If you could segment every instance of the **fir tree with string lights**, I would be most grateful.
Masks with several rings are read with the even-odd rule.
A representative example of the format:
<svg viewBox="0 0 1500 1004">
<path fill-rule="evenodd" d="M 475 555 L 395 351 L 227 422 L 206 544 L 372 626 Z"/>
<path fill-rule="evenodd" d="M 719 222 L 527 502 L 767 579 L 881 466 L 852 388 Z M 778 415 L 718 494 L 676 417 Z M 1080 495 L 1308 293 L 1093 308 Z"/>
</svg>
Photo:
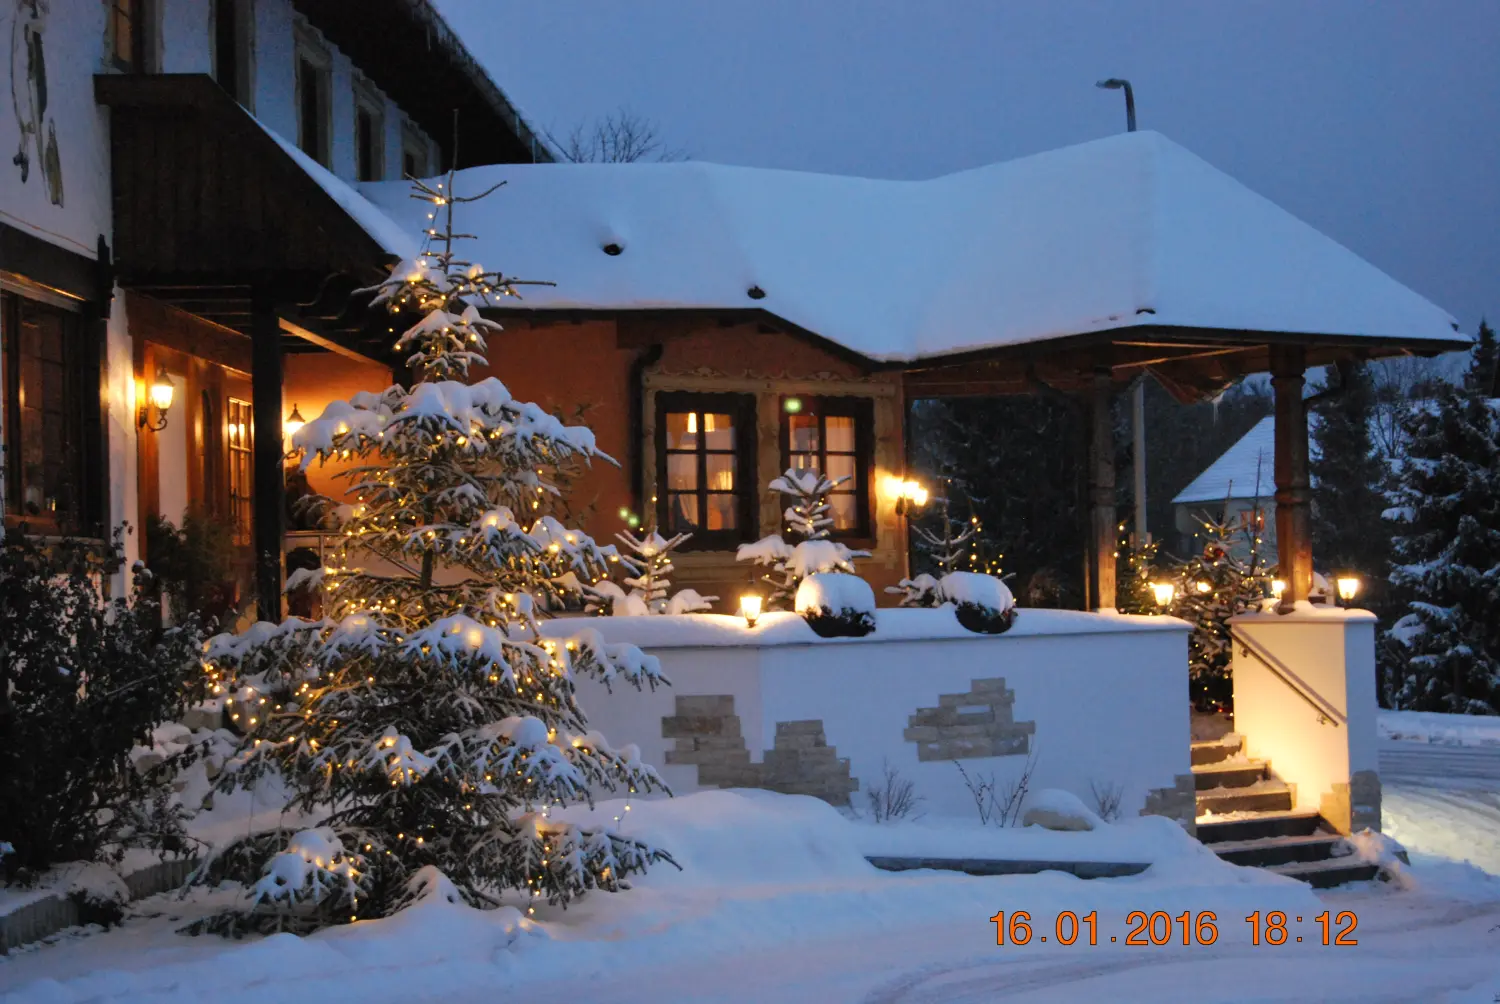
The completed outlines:
<svg viewBox="0 0 1500 1004">
<path fill-rule="evenodd" d="M 1208 515 L 1201 520 L 1206 541 L 1198 554 L 1176 566 L 1171 572 L 1175 593 L 1171 612 L 1193 625 L 1189 640 L 1190 695 L 1198 711 L 1232 711 L 1232 695 L 1230 618 L 1257 606 L 1264 599 L 1266 570 L 1261 565 L 1258 528 L 1263 514 L 1258 504 L 1252 508 L 1250 521 L 1242 528 Z M 1236 536 L 1242 537 L 1247 545 L 1244 558 L 1236 553 Z"/>
<path fill-rule="evenodd" d="M 769 587 L 766 609 L 791 609 L 799 585 L 806 576 L 826 572 L 855 573 L 853 559 L 870 556 L 868 551 L 851 549 L 842 543 L 830 539 L 834 523 L 829 496 L 839 485 L 849 480 L 847 476 L 832 480 L 814 469 L 790 468 L 769 483 L 769 490 L 792 498 L 784 513 L 788 532 L 796 542 L 790 543 L 780 535 L 770 535 L 757 542 L 739 545 L 736 559 L 770 566 L 771 571 L 762 577 Z"/>
<path fill-rule="evenodd" d="M 610 579 L 586 587 L 590 597 L 590 609 L 615 615 L 645 616 L 655 614 L 682 614 L 708 611 L 718 596 L 702 596 L 693 588 L 683 588 L 669 595 L 672 585 L 670 577 L 674 572 L 673 551 L 691 538 L 691 533 L 680 533 L 665 539 L 654 529 L 637 536 L 628 531 L 617 532 L 616 537 L 627 549 L 618 562 L 624 568 L 623 587 Z"/>
<path fill-rule="evenodd" d="M 316 572 L 298 572 L 287 585 L 321 589 L 325 618 L 266 623 L 210 640 L 205 661 L 212 691 L 224 695 L 245 742 L 218 782 L 225 792 L 277 772 L 291 791 L 287 812 L 307 825 L 255 834 L 219 850 L 197 872 L 198 882 L 241 881 L 248 893 L 236 907 L 192 926 L 194 932 L 294 931 L 389 915 L 422 898 L 440 896 L 481 908 L 502 906 L 510 895 L 531 911 L 537 901 L 566 904 L 592 890 L 617 891 L 666 852 L 607 827 L 585 827 L 548 818 L 553 805 L 590 800 L 594 790 L 648 791 L 662 784 L 634 746 L 614 747 L 590 728 L 573 692 L 578 676 L 651 688 L 664 683 L 657 660 L 629 645 L 607 644 L 587 628 L 569 637 L 544 633 L 540 618 L 602 577 L 615 554 L 550 515 L 559 498 L 549 472 L 578 461 L 606 460 L 587 427 L 566 425 L 534 404 L 515 400 L 497 378 L 468 382 L 498 325 L 480 316 L 479 307 L 516 294 L 519 282 L 459 256 L 453 206 L 484 197 L 455 198 L 450 173 L 446 185 L 415 182 L 416 195 L 434 204 L 424 252 L 375 289 L 373 302 L 397 316 L 420 315 L 395 342 L 418 382 L 333 403 L 292 438 L 303 460 L 353 459 L 343 476 L 356 503 L 339 547 Z"/>
<path fill-rule="evenodd" d="M 943 601 L 937 590 L 939 580 L 948 573 L 964 571 L 1000 576 L 999 560 L 989 560 L 982 526 L 970 502 L 968 519 L 954 515 L 951 502 L 952 481 L 946 478 L 948 491 L 937 498 L 925 522 L 913 522 L 910 528 L 918 561 L 923 570 L 911 578 L 904 578 L 894 586 L 886 587 L 886 593 L 902 595 L 900 606 L 928 607 L 940 605 Z"/>
<path fill-rule="evenodd" d="M 1121 613 L 1139 615 L 1156 613 L 1158 608 L 1152 586 L 1157 576 L 1156 561 L 1160 542 L 1150 539 L 1140 543 L 1135 533 L 1125 533 L 1126 523 L 1121 523 L 1116 526 L 1119 533 L 1117 572 L 1117 594 L 1116 607 Z"/>
</svg>

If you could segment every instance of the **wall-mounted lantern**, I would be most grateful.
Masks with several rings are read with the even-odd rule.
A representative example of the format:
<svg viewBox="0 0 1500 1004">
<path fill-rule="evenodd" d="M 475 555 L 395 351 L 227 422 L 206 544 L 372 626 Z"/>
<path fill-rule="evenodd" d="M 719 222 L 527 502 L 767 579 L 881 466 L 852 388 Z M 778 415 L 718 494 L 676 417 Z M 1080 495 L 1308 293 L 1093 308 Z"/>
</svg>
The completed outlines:
<svg viewBox="0 0 1500 1004">
<path fill-rule="evenodd" d="M 305 425 L 305 421 L 295 402 L 292 410 L 283 423 L 283 433 L 285 437 L 289 438 L 293 436 Z"/>
<path fill-rule="evenodd" d="M 924 507 L 929 499 L 928 489 L 917 481 L 898 478 L 893 476 L 885 480 L 886 492 L 896 498 L 896 513 L 904 515 L 909 514 L 912 509 Z"/>
<path fill-rule="evenodd" d="M 1168 582 L 1152 582 L 1150 586 L 1154 600 L 1159 608 L 1168 608 L 1174 600 L 1176 591 L 1175 584 Z"/>
<path fill-rule="evenodd" d="M 159 366 L 155 377 L 145 396 L 145 400 L 138 411 L 138 428 L 148 428 L 152 431 L 160 431 L 165 428 L 169 410 L 173 402 L 174 388 L 164 366 Z M 154 407 L 157 415 L 156 421 L 151 422 L 150 413 Z"/>
<path fill-rule="evenodd" d="M 1336 586 L 1338 595 L 1347 607 L 1355 599 L 1361 587 L 1361 581 L 1357 576 L 1347 574 L 1336 577 Z"/>
</svg>

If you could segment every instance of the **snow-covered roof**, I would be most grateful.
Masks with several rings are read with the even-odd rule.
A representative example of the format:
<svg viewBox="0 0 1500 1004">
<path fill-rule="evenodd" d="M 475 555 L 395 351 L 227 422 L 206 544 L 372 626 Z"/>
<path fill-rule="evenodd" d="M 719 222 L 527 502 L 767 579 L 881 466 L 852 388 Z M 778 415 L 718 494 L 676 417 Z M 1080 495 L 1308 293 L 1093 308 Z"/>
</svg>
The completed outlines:
<svg viewBox="0 0 1500 1004">
<path fill-rule="evenodd" d="M 1226 498 L 1249 499 L 1258 497 L 1269 501 L 1274 492 L 1274 416 L 1267 416 L 1261 420 L 1219 457 L 1172 500 L 1174 505 L 1208 502 L 1223 502 Z"/>
<path fill-rule="evenodd" d="M 925 181 L 888 181 L 701 163 L 496 165 L 461 171 L 456 191 L 470 195 L 502 180 L 507 187 L 462 211 L 462 228 L 480 236 L 465 253 L 522 278 L 553 280 L 558 286 L 523 289 L 524 306 L 545 309 L 761 309 L 872 359 L 902 361 L 1140 325 L 1451 341 L 1457 328 L 1451 315 L 1159 133 L 1134 132 Z M 405 228 L 423 230 L 426 209 L 401 182 L 361 185 L 362 192 Z"/>
</svg>

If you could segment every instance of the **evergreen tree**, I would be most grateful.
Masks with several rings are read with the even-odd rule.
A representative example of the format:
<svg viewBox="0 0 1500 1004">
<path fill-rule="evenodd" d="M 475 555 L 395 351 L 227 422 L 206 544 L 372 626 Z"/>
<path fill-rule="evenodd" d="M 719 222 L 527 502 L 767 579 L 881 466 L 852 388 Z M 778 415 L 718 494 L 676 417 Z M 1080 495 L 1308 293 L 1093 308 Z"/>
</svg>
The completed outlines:
<svg viewBox="0 0 1500 1004">
<path fill-rule="evenodd" d="M 1117 546 L 1117 588 L 1116 607 L 1121 613 L 1139 615 L 1154 614 L 1159 610 L 1152 586 L 1158 575 L 1156 563 L 1160 543 L 1153 539 L 1142 542 L 1138 541 L 1135 534 L 1125 532 L 1126 524 L 1122 523 L 1117 526 L 1120 536 Z"/>
<path fill-rule="evenodd" d="M 1265 569 L 1262 565 L 1254 525 L 1241 529 L 1209 516 L 1203 519 L 1200 535 L 1207 541 L 1199 553 L 1175 567 L 1172 578 L 1175 589 L 1172 613 L 1194 625 L 1189 640 L 1190 695 L 1199 711 L 1232 711 L 1232 644 L 1229 621 L 1232 617 L 1256 607 L 1265 596 Z M 1234 538 L 1238 533 L 1249 536 L 1248 554 L 1243 559 L 1235 554 Z"/>
<path fill-rule="evenodd" d="M 869 556 L 869 551 L 855 550 L 830 539 L 833 523 L 828 495 L 840 484 L 848 480 L 847 476 L 832 481 L 816 470 L 790 468 L 769 483 L 770 490 L 793 500 L 783 513 L 793 544 L 779 535 L 769 535 L 754 543 L 739 545 L 736 559 L 770 566 L 771 571 L 762 577 L 769 587 L 766 609 L 792 609 L 797 589 L 804 577 L 817 573 L 837 571 L 854 574 L 854 558 Z"/>
<path fill-rule="evenodd" d="M 515 400 L 497 378 L 466 382 L 497 325 L 479 316 L 478 306 L 515 293 L 515 281 L 462 259 L 454 249 L 453 206 L 452 175 L 446 187 L 414 183 L 435 208 L 428 250 L 377 287 L 373 303 L 421 315 L 396 341 L 419 382 L 332 403 L 293 438 L 304 459 L 356 458 L 346 474 L 358 505 L 325 569 L 293 577 L 323 588 L 325 620 L 256 624 L 242 636 L 218 635 L 207 648 L 213 689 L 226 695 L 247 741 L 220 781 L 224 791 L 277 771 L 291 788 L 290 810 L 309 822 L 308 828 L 257 833 L 220 851 L 198 871 L 198 881 L 240 880 L 250 887 L 239 907 L 194 926 L 197 931 L 306 930 L 391 913 L 418 899 L 441 895 L 479 907 L 496 907 L 507 890 L 564 904 L 592 889 L 617 890 L 665 852 L 605 827 L 587 828 L 547 818 L 552 804 L 590 799 L 592 788 L 650 790 L 661 783 L 632 746 L 615 749 L 589 727 L 573 693 L 577 675 L 652 687 L 663 681 L 657 661 L 629 645 L 605 645 L 592 630 L 556 641 L 541 632 L 538 618 L 602 577 L 610 553 L 549 514 L 557 495 L 547 472 L 577 460 L 603 459 L 588 428 L 566 425 L 534 404 Z"/>
<path fill-rule="evenodd" d="M 702 596 L 694 589 L 684 588 L 669 596 L 672 583 L 670 577 L 675 570 L 672 552 L 692 537 L 690 533 L 680 533 L 671 538 L 664 538 L 654 529 L 637 537 L 626 530 L 615 535 L 628 550 L 619 560 L 626 569 L 623 589 L 613 581 L 606 580 L 587 587 L 596 607 L 614 615 L 680 614 L 707 611 L 718 596 Z"/>
<path fill-rule="evenodd" d="M 1313 543 L 1319 564 L 1332 572 L 1353 571 L 1370 581 L 1385 570 L 1389 551 L 1389 537 L 1381 518 L 1387 504 L 1380 490 L 1387 470 L 1372 441 L 1371 430 L 1375 404 L 1373 383 L 1366 365 L 1358 363 L 1328 370 L 1329 390 L 1336 392 L 1315 406 L 1317 419 L 1313 431 Z"/>
<path fill-rule="evenodd" d="M 1382 654 L 1388 657 L 1386 689 L 1392 707 L 1474 714 L 1500 714 L 1500 550 L 1500 427 L 1493 398 L 1497 351 L 1493 332 L 1484 324 L 1477 342 L 1463 391 L 1445 386 L 1434 403 L 1415 406 L 1406 420 L 1408 452 L 1400 466 L 1388 518 L 1395 524 L 1394 553 L 1390 582 L 1406 614 L 1390 630 Z"/>
</svg>

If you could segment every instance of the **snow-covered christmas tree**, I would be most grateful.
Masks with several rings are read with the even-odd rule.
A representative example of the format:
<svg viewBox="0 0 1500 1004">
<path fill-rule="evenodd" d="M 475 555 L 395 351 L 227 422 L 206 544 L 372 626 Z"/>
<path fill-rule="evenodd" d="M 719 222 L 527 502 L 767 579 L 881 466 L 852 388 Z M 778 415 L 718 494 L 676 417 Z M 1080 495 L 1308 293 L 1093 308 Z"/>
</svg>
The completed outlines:
<svg viewBox="0 0 1500 1004">
<path fill-rule="evenodd" d="M 1257 606 L 1265 596 L 1267 571 L 1262 565 L 1255 519 L 1247 527 L 1237 527 L 1224 520 L 1203 516 L 1200 536 L 1207 540 L 1200 552 L 1172 569 L 1175 592 L 1172 613 L 1194 625 L 1189 640 L 1190 694 L 1199 711 L 1228 710 L 1232 702 L 1230 618 Z M 1236 554 L 1235 536 L 1246 538 L 1245 555 Z"/>
<path fill-rule="evenodd" d="M 233 878 L 249 886 L 240 907 L 198 925 L 199 931 L 304 930 L 392 913 L 425 896 L 445 895 L 478 907 L 500 906 L 507 895 L 565 903 L 593 889 L 617 890 L 665 852 L 605 827 L 587 828 L 547 818 L 551 805 L 590 799 L 593 789 L 645 791 L 661 783 L 633 746 L 615 748 L 589 727 L 573 693 L 578 676 L 651 687 L 664 682 L 657 661 L 629 645 L 606 644 L 590 629 L 562 639 L 541 632 L 542 612 L 602 578 L 612 553 L 548 514 L 558 497 L 547 472 L 572 461 L 603 459 L 588 428 L 565 425 L 533 403 L 516 401 L 497 378 L 467 382 L 498 325 L 479 316 L 479 306 L 516 293 L 517 282 L 458 255 L 453 224 L 454 195 L 448 184 L 415 186 L 434 207 L 427 252 L 393 270 L 373 298 L 397 316 L 421 315 L 395 342 L 419 382 L 332 403 L 293 437 L 304 467 L 314 459 L 352 458 L 356 464 L 345 472 L 355 504 L 340 547 L 322 569 L 293 576 L 322 590 L 325 619 L 266 622 L 211 640 L 206 657 L 214 691 L 228 696 L 247 741 L 220 781 L 226 790 L 278 772 L 292 793 L 286 812 L 299 826 L 259 833 L 219 850 L 198 873 L 200 882 Z"/>
<path fill-rule="evenodd" d="M 626 530 L 615 535 L 627 550 L 619 562 L 627 569 L 623 579 L 624 588 L 612 580 L 604 580 L 587 587 L 593 598 L 592 606 L 617 616 L 641 616 L 655 614 L 681 614 L 707 611 L 718 597 L 702 595 L 690 587 L 671 593 L 671 576 L 675 570 L 672 556 L 675 549 L 692 537 L 690 533 L 681 533 L 665 539 L 654 529 L 637 536 Z"/>
<path fill-rule="evenodd" d="M 1464 390 L 1444 387 L 1435 402 L 1414 405 L 1405 424 L 1408 446 L 1386 518 L 1395 524 L 1390 585 L 1406 612 L 1390 631 L 1381 652 L 1387 664 L 1386 696 L 1395 708 L 1472 714 L 1500 714 L 1500 539 L 1500 423 L 1493 394 L 1497 352 L 1493 331 L 1484 325 Z"/>
<path fill-rule="evenodd" d="M 936 499 L 930 517 L 922 522 L 912 522 L 910 526 L 918 566 L 924 570 L 910 578 L 904 578 L 895 586 L 886 587 L 886 593 L 902 595 L 900 606 L 926 607 L 935 606 L 942 602 L 937 593 L 938 582 L 943 576 L 956 571 L 979 571 L 976 545 L 980 542 L 979 518 L 971 514 L 966 520 L 953 514 L 950 497 L 946 493 Z"/>
<path fill-rule="evenodd" d="M 833 524 L 829 494 L 848 477 L 831 480 L 816 470 L 790 468 L 769 483 L 772 492 L 791 497 L 791 503 L 784 512 L 788 532 L 796 543 L 789 542 L 780 535 L 769 535 L 756 542 L 739 546 L 736 559 L 770 566 L 771 571 L 762 578 L 769 586 L 766 609 L 792 609 L 799 584 L 808 575 L 824 572 L 855 573 L 853 559 L 870 555 L 867 551 L 850 549 L 842 543 L 830 539 Z"/>
</svg>

